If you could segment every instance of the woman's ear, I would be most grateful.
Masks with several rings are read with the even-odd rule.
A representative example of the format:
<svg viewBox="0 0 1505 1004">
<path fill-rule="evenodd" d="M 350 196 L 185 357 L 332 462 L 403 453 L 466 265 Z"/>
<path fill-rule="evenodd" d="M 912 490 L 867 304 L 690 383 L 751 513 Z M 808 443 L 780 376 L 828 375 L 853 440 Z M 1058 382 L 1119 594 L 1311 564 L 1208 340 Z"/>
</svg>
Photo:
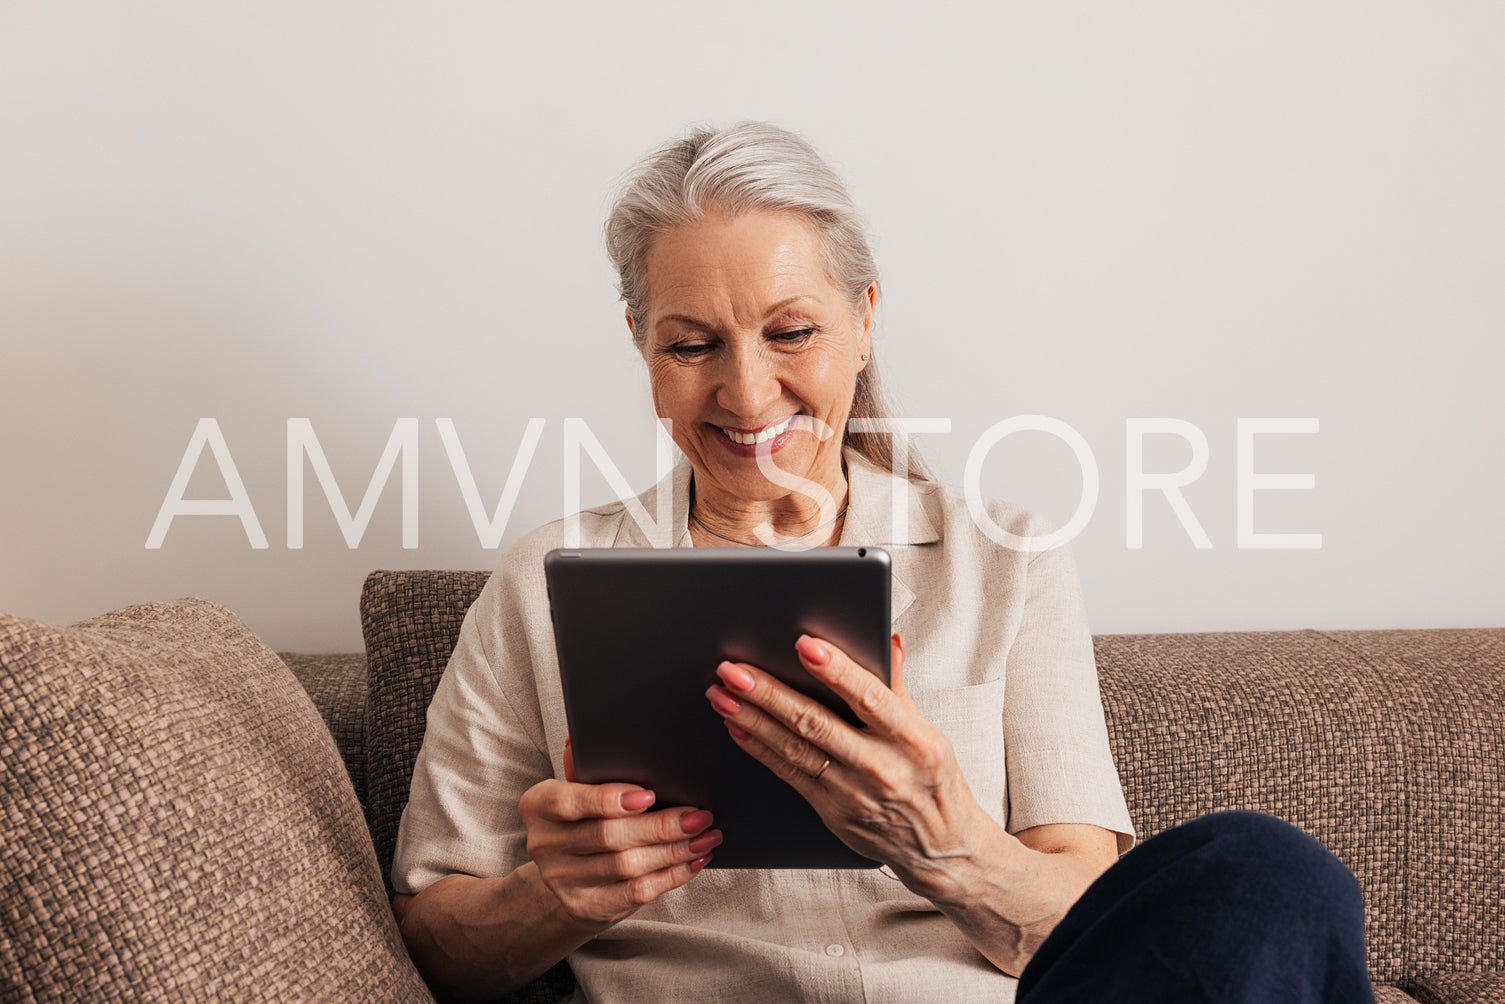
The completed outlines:
<svg viewBox="0 0 1505 1004">
<path fill-rule="evenodd" d="M 861 307 L 859 339 L 859 372 L 864 368 L 872 353 L 871 337 L 875 326 L 876 304 L 878 296 L 878 288 L 876 283 L 870 283 L 865 292 Z"/>
<path fill-rule="evenodd" d="M 624 312 L 627 325 L 631 334 L 636 335 L 631 307 L 624 308 Z"/>
</svg>

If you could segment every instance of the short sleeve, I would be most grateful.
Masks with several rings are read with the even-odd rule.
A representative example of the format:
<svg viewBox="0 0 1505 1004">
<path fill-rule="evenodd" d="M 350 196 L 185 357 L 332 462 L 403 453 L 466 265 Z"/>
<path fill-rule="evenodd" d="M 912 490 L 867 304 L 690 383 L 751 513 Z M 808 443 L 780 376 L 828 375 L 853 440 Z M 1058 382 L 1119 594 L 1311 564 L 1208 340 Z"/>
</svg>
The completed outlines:
<svg viewBox="0 0 1505 1004">
<path fill-rule="evenodd" d="M 1072 552 L 1064 546 L 1032 555 L 1026 567 L 1024 609 L 1006 664 L 1007 694 L 1004 704 L 1004 734 L 1009 808 L 1008 830 L 1015 833 L 1046 823 L 1089 823 L 1116 831 L 1121 853 L 1133 844 L 1133 831 L 1109 743 L 1098 683 L 1092 640 Z"/>
</svg>

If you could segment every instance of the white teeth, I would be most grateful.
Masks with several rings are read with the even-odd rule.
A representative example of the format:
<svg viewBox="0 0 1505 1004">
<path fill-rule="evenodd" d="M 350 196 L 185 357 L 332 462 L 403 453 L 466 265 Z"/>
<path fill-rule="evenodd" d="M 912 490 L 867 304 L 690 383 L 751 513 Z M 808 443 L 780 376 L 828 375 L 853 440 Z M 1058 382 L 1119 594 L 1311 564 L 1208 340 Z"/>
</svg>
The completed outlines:
<svg viewBox="0 0 1505 1004">
<path fill-rule="evenodd" d="M 721 431 L 733 441 L 741 445 L 752 445 L 773 439 L 787 430 L 795 416 L 791 416 L 781 422 L 767 427 L 755 434 L 745 433 L 723 428 Z"/>
</svg>

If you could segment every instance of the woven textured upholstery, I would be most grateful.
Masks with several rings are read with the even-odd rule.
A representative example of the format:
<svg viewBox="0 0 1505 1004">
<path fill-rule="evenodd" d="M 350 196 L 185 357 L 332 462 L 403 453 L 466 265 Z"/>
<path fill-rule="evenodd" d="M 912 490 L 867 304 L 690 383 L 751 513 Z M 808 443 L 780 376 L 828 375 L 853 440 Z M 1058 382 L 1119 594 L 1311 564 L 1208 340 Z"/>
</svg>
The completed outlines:
<svg viewBox="0 0 1505 1004">
<path fill-rule="evenodd" d="M 370 704 L 367 715 L 368 817 L 377 855 L 390 892 L 390 873 L 397 831 L 426 724 L 426 710 L 458 639 L 464 616 L 486 583 L 490 573 L 477 571 L 374 571 L 365 580 L 360 605 L 370 678 Z M 509 999 L 519 1004 L 550 1004 L 567 996 L 576 982 L 566 963 L 562 962 Z"/>
<path fill-rule="evenodd" d="M 359 806 L 334 743 L 315 708 L 282 661 L 230 612 L 203 600 L 132 606 L 64 628 L 0 614 L 0 800 L 4 837 L 0 847 L 0 1001 L 431 1001 L 401 942 L 385 898 Z"/>
<path fill-rule="evenodd" d="M 374 571 L 366 578 L 359 604 L 369 672 L 369 705 L 366 718 L 367 800 L 370 829 L 380 867 L 390 889 L 390 872 L 401 814 L 407 802 L 412 774 L 426 725 L 426 710 L 458 639 L 464 616 L 486 583 L 489 573 L 472 571 L 434 572 Z"/>
<path fill-rule="evenodd" d="M 1432 977 L 1419 981 L 1414 988 L 1415 998 L 1425 1004 L 1500 1004 L 1505 1001 L 1505 973 L 1497 972 L 1487 973 L 1458 973 Z"/>
<path fill-rule="evenodd" d="M 1404 752 L 1398 729 L 1379 696 L 1383 682 L 1339 644 L 1314 632 L 1103 636 L 1096 639 L 1099 676 L 1115 754 L 1130 809 L 1141 839 L 1212 810 L 1232 808 L 1256 809 L 1283 818 L 1318 838 L 1354 871 L 1365 890 L 1367 944 L 1371 974 L 1383 983 L 1399 980 L 1404 971 L 1404 863 L 1406 832 Z"/>
<path fill-rule="evenodd" d="M 364 807 L 366 796 L 365 716 L 368 703 L 368 677 L 364 655 L 347 653 L 324 655 L 278 653 L 317 707 L 337 745 L 357 795 Z"/>
<path fill-rule="evenodd" d="M 1099 673 L 1114 751 L 1132 815 L 1142 838 L 1216 808 L 1252 808 L 1288 819 L 1323 841 L 1356 873 L 1364 889 L 1369 960 L 1374 979 L 1410 988 L 1423 977 L 1505 969 L 1505 834 L 1501 827 L 1505 773 L 1505 631 L 1501 630 L 1305 632 L 1108 636 L 1096 638 Z"/>
<path fill-rule="evenodd" d="M 1329 633 L 1389 684 L 1381 697 L 1402 727 L 1406 752 L 1405 813 L 1411 821 L 1404 850 L 1406 973 L 1424 977 L 1483 971 L 1505 972 L 1505 630 L 1340 631 Z M 1496 977 L 1494 1001 L 1505 1002 L 1505 982 Z"/>
</svg>

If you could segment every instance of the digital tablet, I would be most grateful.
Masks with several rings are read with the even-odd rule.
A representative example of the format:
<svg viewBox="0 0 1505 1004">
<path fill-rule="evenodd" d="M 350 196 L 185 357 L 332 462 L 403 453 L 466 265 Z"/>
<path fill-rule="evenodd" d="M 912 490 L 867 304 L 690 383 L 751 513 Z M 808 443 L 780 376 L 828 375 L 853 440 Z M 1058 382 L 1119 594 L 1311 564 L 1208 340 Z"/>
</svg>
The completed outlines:
<svg viewBox="0 0 1505 1004">
<path fill-rule="evenodd" d="M 721 660 L 750 663 L 831 707 L 856 726 L 856 715 L 802 667 L 793 645 L 802 633 L 829 640 L 888 684 L 890 667 L 890 560 L 883 549 L 820 547 L 797 553 L 774 548 L 603 549 L 552 550 L 544 560 L 576 777 L 583 783 L 630 782 L 656 791 L 656 807 L 690 806 L 711 810 L 725 840 L 714 852 L 710 868 L 865 868 L 879 864 L 853 851 L 827 830 L 807 801 L 735 744 L 705 696 Z"/>
</svg>

